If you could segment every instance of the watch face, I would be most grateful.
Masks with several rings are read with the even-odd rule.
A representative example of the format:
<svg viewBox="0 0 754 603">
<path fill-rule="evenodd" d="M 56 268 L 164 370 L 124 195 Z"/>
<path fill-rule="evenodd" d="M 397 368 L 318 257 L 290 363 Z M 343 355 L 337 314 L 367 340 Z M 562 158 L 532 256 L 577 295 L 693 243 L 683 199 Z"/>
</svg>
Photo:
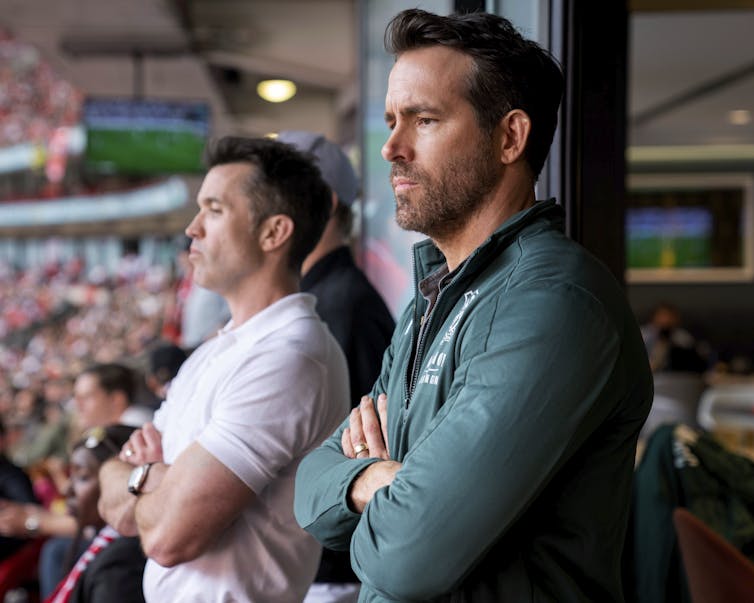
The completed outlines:
<svg viewBox="0 0 754 603">
<path fill-rule="evenodd" d="M 146 470 L 147 466 L 143 465 L 134 468 L 131 473 L 128 482 L 128 491 L 133 494 L 139 494 L 145 480 L 146 474 Z"/>
<path fill-rule="evenodd" d="M 26 517 L 24 524 L 25 529 L 30 532 L 36 532 L 39 528 L 40 522 L 38 516 L 34 515 L 30 515 Z"/>
</svg>

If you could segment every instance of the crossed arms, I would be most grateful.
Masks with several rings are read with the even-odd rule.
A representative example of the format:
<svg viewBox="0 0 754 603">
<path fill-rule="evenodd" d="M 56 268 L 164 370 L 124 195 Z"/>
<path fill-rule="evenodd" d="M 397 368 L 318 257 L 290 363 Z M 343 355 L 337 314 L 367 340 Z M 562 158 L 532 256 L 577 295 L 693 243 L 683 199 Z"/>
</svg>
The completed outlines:
<svg viewBox="0 0 754 603">
<path fill-rule="evenodd" d="M 401 464 L 390 459 L 387 441 L 387 398 L 385 394 L 381 394 L 378 399 L 376 412 L 372 398 L 363 396 L 360 405 L 353 409 L 349 416 L 349 426 L 342 431 L 341 444 L 345 456 L 351 459 L 362 458 L 378 459 L 378 461 L 369 465 L 356 477 L 348 491 L 349 507 L 358 513 L 362 513 L 367 503 L 371 501 L 376 491 L 391 484 Z"/>
<path fill-rule="evenodd" d="M 163 462 L 160 432 L 149 423 L 133 433 L 118 459 L 112 459 L 104 464 L 100 471 L 101 494 L 98 509 L 103 518 L 123 535 L 140 536 L 145 555 L 166 568 L 195 559 L 210 547 L 213 542 L 234 520 L 253 499 L 254 493 L 231 471 L 198 443 L 194 442 L 178 456 L 171 466 Z M 142 494 L 137 497 L 127 491 L 127 481 L 133 467 L 148 462 L 155 463 L 151 468 Z M 134 452 L 126 457 L 126 447 Z"/>
<path fill-rule="evenodd" d="M 391 400 L 387 421 L 390 438 L 410 428 L 401 426 L 407 413 L 414 418 L 414 434 L 397 470 L 388 481 L 377 473 L 388 469 L 380 448 L 368 440 L 375 428 L 362 406 L 362 428 L 370 453 L 351 456 L 362 439 L 354 435 L 353 414 L 330 439 L 304 459 L 297 472 L 295 509 L 297 520 L 324 545 L 336 549 L 350 549 L 353 569 L 367 588 L 392 599 L 427 599 L 451 592 L 533 503 L 554 475 L 613 410 L 610 404 L 597 404 L 618 356 L 620 342 L 606 315 L 597 306 L 576 305 L 565 295 L 561 305 L 571 320 L 564 325 L 555 313 L 532 313 L 526 322 L 501 299 L 498 320 L 466 333 L 453 378 L 441 406 L 426 410 L 433 402 L 427 398 L 405 409 L 400 398 Z M 388 365 L 374 390 L 391 392 L 388 382 L 391 369 Z M 537 291 L 518 302 L 541 303 Z M 400 380 L 403 366 L 392 367 Z"/>
</svg>

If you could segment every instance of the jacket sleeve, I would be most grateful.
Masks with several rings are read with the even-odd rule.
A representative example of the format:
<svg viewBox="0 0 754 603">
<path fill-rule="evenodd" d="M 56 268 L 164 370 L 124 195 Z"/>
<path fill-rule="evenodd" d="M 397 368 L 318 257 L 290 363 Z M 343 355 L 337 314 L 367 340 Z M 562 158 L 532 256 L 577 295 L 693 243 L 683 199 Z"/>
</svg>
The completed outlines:
<svg viewBox="0 0 754 603">
<path fill-rule="evenodd" d="M 295 485 L 294 514 L 299 524 L 316 538 L 323 546 L 335 550 L 348 550 L 353 531 L 362 516 L 350 510 L 347 501 L 348 489 L 354 478 L 370 464 L 379 459 L 350 459 L 344 456 L 341 445 L 341 437 L 343 430 L 350 424 L 347 417 L 337 430 L 319 447 L 304 457 L 297 470 Z M 375 398 L 379 393 L 386 392 L 392 363 L 396 335 L 384 354 L 381 372 L 370 393 Z"/>
<path fill-rule="evenodd" d="M 617 400 L 604 404 L 600 394 L 612 377 L 620 346 L 620 336 L 601 305 L 584 291 L 542 289 L 522 292 L 495 300 L 491 320 L 482 325 L 469 323 L 459 335 L 452 385 L 445 403 L 410 450 L 391 486 L 378 491 L 357 520 L 351 543 L 351 558 L 355 573 L 365 584 L 388 599 L 426 600 L 452 591 L 492 545 L 499 541 L 571 455 L 612 411 Z"/>
</svg>

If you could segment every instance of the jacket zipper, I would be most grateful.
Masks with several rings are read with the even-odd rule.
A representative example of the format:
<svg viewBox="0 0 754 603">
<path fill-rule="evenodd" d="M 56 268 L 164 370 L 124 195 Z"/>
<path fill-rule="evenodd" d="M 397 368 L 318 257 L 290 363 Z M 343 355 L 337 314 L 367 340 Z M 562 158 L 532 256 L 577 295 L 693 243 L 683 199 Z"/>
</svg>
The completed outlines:
<svg viewBox="0 0 754 603">
<path fill-rule="evenodd" d="M 459 279 L 466 269 L 472 256 L 469 256 L 461 269 L 446 286 L 445 288 L 439 291 L 433 307 L 425 321 L 423 314 L 420 318 L 419 338 L 410 379 L 403 388 L 406 393 L 404 403 L 404 410 L 408 409 L 414 391 L 416 386 L 416 379 L 418 375 L 423 357 L 424 346 L 431 321 L 437 310 L 445 292 Z M 412 272 L 413 282 L 416 283 L 416 265 L 417 259 L 415 254 L 412 266 Z M 414 333 L 412 329 L 411 342 L 411 348 L 413 351 Z"/>
<path fill-rule="evenodd" d="M 412 279 L 411 281 L 415 288 L 414 301 L 414 316 L 412 317 L 412 321 L 416 320 L 416 306 L 418 294 L 417 272 L 416 267 L 418 259 L 416 251 L 414 249 L 412 265 Z M 408 409 L 410 399 L 412 391 L 411 387 L 413 379 L 413 373 L 416 367 L 412 367 L 412 375 L 410 376 L 406 373 L 404 373 L 404 411 Z M 412 323 L 410 346 L 409 350 L 413 351 L 415 332 Z M 406 418 L 404 413 L 403 421 L 405 422 Z M 421 333 L 421 323 L 420 325 L 419 333 Z"/>
</svg>

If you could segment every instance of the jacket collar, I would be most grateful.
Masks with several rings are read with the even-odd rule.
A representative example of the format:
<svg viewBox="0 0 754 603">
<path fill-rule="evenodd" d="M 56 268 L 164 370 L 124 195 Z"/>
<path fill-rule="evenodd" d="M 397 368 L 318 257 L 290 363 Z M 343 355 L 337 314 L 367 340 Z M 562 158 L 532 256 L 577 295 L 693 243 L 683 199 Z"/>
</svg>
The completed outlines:
<svg viewBox="0 0 754 603">
<path fill-rule="evenodd" d="M 565 216 L 563 208 L 555 202 L 555 198 L 535 202 L 531 207 L 514 215 L 507 220 L 485 241 L 471 253 L 464 263 L 475 265 L 491 254 L 497 255 L 502 248 L 506 247 L 526 229 L 539 227 L 564 231 Z M 414 273 L 415 283 L 418 283 L 445 263 L 445 258 L 441 252 L 435 245 L 431 239 L 425 239 L 415 244 L 413 248 L 414 262 Z M 473 266 L 463 271 L 473 270 Z"/>
</svg>

